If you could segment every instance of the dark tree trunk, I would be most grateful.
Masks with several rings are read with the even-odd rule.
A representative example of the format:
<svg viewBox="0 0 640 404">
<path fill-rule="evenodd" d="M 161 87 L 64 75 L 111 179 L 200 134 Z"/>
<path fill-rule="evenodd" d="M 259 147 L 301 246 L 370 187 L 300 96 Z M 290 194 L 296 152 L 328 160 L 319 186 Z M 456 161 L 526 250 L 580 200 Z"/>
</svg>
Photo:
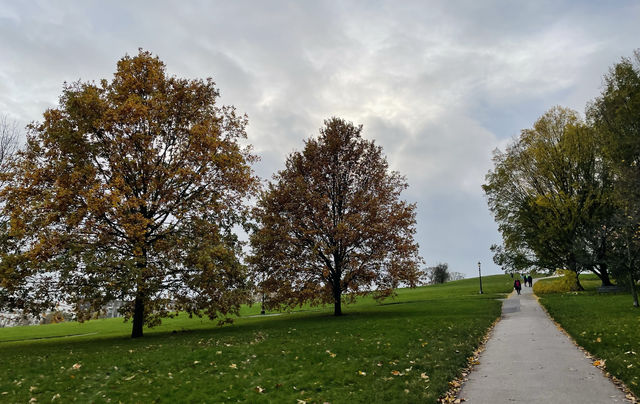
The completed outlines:
<svg viewBox="0 0 640 404">
<path fill-rule="evenodd" d="M 340 316 L 342 315 L 341 306 L 341 297 L 334 297 L 334 316 Z"/>
<path fill-rule="evenodd" d="M 334 306 L 334 316 L 340 316 L 342 315 L 341 304 L 341 292 L 340 279 L 338 279 L 333 281 L 332 290 L 333 288 Z"/>
<path fill-rule="evenodd" d="M 606 264 L 602 264 L 599 268 L 599 273 L 597 272 L 595 273 L 599 276 L 600 280 L 601 278 L 602 286 L 612 286 L 612 285 L 608 272 L 608 268 Z"/>
<path fill-rule="evenodd" d="M 134 303 L 133 324 L 131 338 L 138 338 L 143 336 L 143 327 L 145 320 L 145 298 L 146 298 L 143 287 L 145 280 L 145 273 L 147 262 L 147 257 L 146 248 L 143 247 L 141 256 L 136 263 L 136 267 L 138 271 L 138 284 Z"/>
<path fill-rule="evenodd" d="M 579 280 L 579 273 L 577 272 L 575 272 L 576 284 L 579 291 L 583 291 L 584 289 L 581 284 Z"/>
<path fill-rule="evenodd" d="M 633 273 L 630 269 L 629 273 L 630 283 L 633 299 L 633 306 L 637 308 L 640 307 L 638 296 L 637 288 L 635 279 L 634 278 Z"/>
<path fill-rule="evenodd" d="M 138 338 L 143 336 L 144 314 L 144 299 L 141 292 L 138 292 L 136 296 L 134 304 L 133 323 L 131 338 Z"/>
<path fill-rule="evenodd" d="M 569 264 L 568 266 L 571 271 L 575 274 L 575 278 L 576 286 L 579 291 L 583 291 L 584 289 L 580 283 L 579 278 L 578 266 L 577 263 L 573 254 L 572 253 L 569 260 Z"/>
</svg>

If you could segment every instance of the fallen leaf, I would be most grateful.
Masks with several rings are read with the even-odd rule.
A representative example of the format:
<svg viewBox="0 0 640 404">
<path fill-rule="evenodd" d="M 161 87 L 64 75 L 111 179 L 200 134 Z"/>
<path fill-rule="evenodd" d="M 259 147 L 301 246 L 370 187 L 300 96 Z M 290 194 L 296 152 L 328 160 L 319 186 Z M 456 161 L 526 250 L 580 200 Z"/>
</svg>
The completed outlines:
<svg viewBox="0 0 640 404">
<path fill-rule="evenodd" d="M 362 371 L 358 371 L 358 374 L 362 376 L 366 376 L 366 372 Z"/>
<path fill-rule="evenodd" d="M 264 391 L 264 389 L 260 386 L 256 386 L 254 389 L 255 391 L 259 393 L 263 393 Z"/>
<path fill-rule="evenodd" d="M 234 363 L 233 363 L 230 365 L 228 366 L 233 369 L 237 369 L 237 365 Z"/>
<path fill-rule="evenodd" d="M 75 370 L 80 369 L 82 365 L 78 363 L 76 363 L 71 367 Z"/>
<path fill-rule="evenodd" d="M 600 338 L 599 336 L 596 340 L 596 342 L 600 343 L 601 342 L 602 342 L 601 336 Z"/>
<path fill-rule="evenodd" d="M 51 400 L 52 402 L 55 401 L 55 400 L 60 398 L 60 394 L 58 393 L 59 394 L 55 394 L 52 398 Z"/>
<path fill-rule="evenodd" d="M 423 379 L 428 380 L 429 378 L 429 376 L 425 373 L 421 373 L 420 377 Z"/>
<path fill-rule="evenodd" d="M 136 377 L 135 373 L 134 375 L 124 378 L 124 380 L 129 381 L 135 378 Z"/>
</svg>

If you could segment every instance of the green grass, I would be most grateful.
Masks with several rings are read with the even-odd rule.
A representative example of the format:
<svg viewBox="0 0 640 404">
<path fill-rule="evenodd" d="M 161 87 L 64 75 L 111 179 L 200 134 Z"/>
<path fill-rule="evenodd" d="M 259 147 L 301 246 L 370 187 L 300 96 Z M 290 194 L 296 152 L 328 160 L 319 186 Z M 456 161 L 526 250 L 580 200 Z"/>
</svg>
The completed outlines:
<svg viewBox="0 0 640 404">
<path fill-rule="evenodd" d="M 331 307 L 267 317 L 240 317 L 231 326 L 217 327 L 215 322 L 182 316 L 165 320 L 161 326 L 145 331 L 145 338 L 133 340 L 129 338 L 131 324 L 118 319 L 96 320 L 81 324 L 73 323 L 0 329 L 0 402 L 27 402 L 34 397 L 39 402 L 121 402 L 295 402 L 299 400 L 322 403 L 365 402 L 417 402 L 434 403 L 448 388 L 448 382 L 458 376 L 489 326 L 500 314 L 501 303 L 496 299 L 511 291 L 511 279 L 506 276 L 483 277 L 484 295 L 477 295 L 477 279 L 464 280 L 436 286 L 399 290 L 396 298 L 381 305 L 367 298 L 344 308 L 345 316 L 333 318 Z M 244 315 L 256 314 L 260 307 L 243 308 Z M 72 334 L 90 334 L 71 337 L 59 337 Z"/>
<path fill-rule="evenodd" d="M 597 294 L 596 289 L 601 283 L 594 275 L 581 276 L 580 281 L 586 291 L 542 295 L 540 300 L 553 318 L 575 339 L 578 344 L 597 357 L 606 360 L 606 368 L 610 373 L 623 381 L 636 395 L 640 395 L 640 309 L 632 307 L 632 297 L 627 293 L 617 294 Z"/>
</svg>

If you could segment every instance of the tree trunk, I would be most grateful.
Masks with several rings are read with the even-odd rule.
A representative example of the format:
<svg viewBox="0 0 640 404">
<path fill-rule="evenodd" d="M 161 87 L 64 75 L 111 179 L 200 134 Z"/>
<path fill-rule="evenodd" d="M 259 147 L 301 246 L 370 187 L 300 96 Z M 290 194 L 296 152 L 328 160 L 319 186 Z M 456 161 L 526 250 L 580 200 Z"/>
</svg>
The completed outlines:
<svg viewBox="0 0 640 404">
<path fill-rule="evenodd" d="M 341 293 L 340 280 L 338 279 L 333 281 L 333 285 L 332 287 L 333 291 L 334 303 L 334 316 L 340 316 L 342 315 L 341 306 Z"/>
<path fill-rule="evenodd" d="M 628 263 L 627 269 L 629 274 L 629 278 L 631 290 L 633 298 L 633 307 L 640 307 L 638 299 L 638 296 L 636 284 L 633 273 L 633 261 L 631 257 L 630 246 L 629 241 L 627 237 L 627 265 Z"/>
<path fill-rule="evenodd" d="M 144 314 L 144 298 L 141 292 L 139 291 L 137 292 L 134 304 L 133 325 L 131 337 L 134 338 L 138 338 L 143 336 Z"/>
<path fill-rule="evenodd" d="M 630 283 L 633 299 L 633 306 L 637 308 L 638 307 L 640 307 L 639 301 L 638 298 L 638 294 L 637 289 L 636 282 L 633 276 L 633 273 L 630 269 L 629 273 Z"/>
<path fill-rule="evenodd" d="M 133 324 L 131 338 L 138 338 L 143 336 L 143 327 L 145 320 L 145 299 L 146 297 L 144 292 L 146 267 L 147 263 L 147 252 L 143 246 L 141 256 L 136 263 L 136 268 L 138 272 L 138 280 L 136 294 L 134 303 Z"/>
<path fill-rule="evenodd" d="M 602 284 L 602 286 L 612 286 L 612 285 L 608 272 L 608 268 L 606 264 L 601 264 L 599 268 L 599 273 L 597 273 L 597 274 L 601 280 Z"/>
<path fill-rule="evenodd" d="M 584 291 L 584 289 L 581 284 L 579 280 L 579 274 L 578 272 L 574 272 L 576 277 L 576 284 L 579 291 Z"/>
<path fill-rule="evenodd" d="M 335 297 L 334 295 L 334 316 L 340 316 L 342 315 L 341 306 L 341 297 Z"/>
<path fill-rule="evenodd" d="M 572 271 L 575 275 L 575 283 L 578 291 L 583 291 L 584 289 L 580 283 L 579 278 L 579 274 L 578 267 L 577 263 L 573 254 L 571 254 L 569 258 L 568 265 L 568 269 Z"/>
</svg>

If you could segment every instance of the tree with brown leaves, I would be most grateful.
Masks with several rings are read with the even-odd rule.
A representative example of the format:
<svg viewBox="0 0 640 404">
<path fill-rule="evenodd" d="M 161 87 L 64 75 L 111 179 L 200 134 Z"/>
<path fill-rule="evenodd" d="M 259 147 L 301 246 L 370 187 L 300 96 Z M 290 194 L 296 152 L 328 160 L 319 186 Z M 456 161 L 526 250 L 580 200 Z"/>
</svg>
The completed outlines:
<svg viewBox="0 0 640 404">
<path fill-rule="evenodd" d="M 143 336 L 143 325 L 157 325 L 161 318 L 179 310 L 212 318 L 234 313 L 247 297 L 245 268 L 238 259 L 241 249 L 232 227 L 244 223 L 247 211 L 246 200 L 256 189 L 258 183 L 249 165 L 257 159 L 241 142 L 245 137 L 246 117 L 236 115 L 234 108 L 216 105 L 219 93 L 212 80 L 190 80 L 168 76 L 163 61 L 141 49 L 135 57 L 126 56 L 119 61 L 112 81 L 65 84 L 58 108 L 45 111 L 43 122 L 30 125 L 26 149 L 18 154 L 14 179 L 3 195 L 10 213 L 12 236 L 23 241 L 23 249 L 13 257 L 13 275 L 30 278 L 30 289 L 14 299 L 16 305 L 61 300 L 72 303 L 79 320 L 87 319 L 111 300 L 122 300 L 125 318 L 133 318 L 132 338 Z"/>
<path fill-rule="evenodd" d="M 257 229 L 251 236 L 252 255 L 250 261 L 259 281 L 259 286 L 265 294 L 267 307 L 294 306 L 308 302 L 312 304 L 334 303 L 334 315 L 342 315 L 341 303 L 353 301 L 358 295 L 373 293 L 376 298 L 388 297 L 401 283 L 414 287 L 420 277 L 418 247 L 414 241 L 415 225 L 415 204 L 408 204 L 400 199 L 400 193 L 409 186 L 398 172 L 390 172 L 381 147 L 361 137 L 362 126 L 356 126 L 341 119 L 333 118 L 326 121 L 318 138 L 307 139 L 303 152 L 294 152 L 286 159 L 286 168 L 275 175 L 273 181 L 263 193 L 256 209 Z"/>
</svg>

